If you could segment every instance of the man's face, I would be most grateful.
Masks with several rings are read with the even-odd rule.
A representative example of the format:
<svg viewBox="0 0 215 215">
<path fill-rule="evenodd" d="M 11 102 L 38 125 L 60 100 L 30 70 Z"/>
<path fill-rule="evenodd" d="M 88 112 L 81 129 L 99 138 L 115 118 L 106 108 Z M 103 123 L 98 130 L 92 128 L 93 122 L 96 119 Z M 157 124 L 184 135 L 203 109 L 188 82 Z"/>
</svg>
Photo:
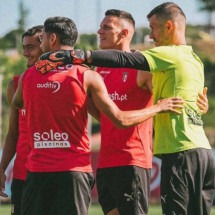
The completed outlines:
<svg viewBox="0 0 215 215">
<path fill-rule="evenodd" d="M 98 31 L 97 32 L 99 35 L 99 45 L 101 49 L 112 49 L 117 48 L 117 47 L 120 43 L 122 31 L 123 29 L 121 21 L 119 18 L 112 16 L 105 16 L 100 25 L 100 27 Z"/>
<path fill-rule="evenodd" d="M 37 34 L 33 36 L 26 36 L 24 37 L 22 42 L 23 48 L 23 55 L 27 60 L 27 67 L 32 67 L 38 60 L 42 53 L 42 51 L 40 47 L 40 42 L 38 40 L 38 36 Z"/>
<path fill-rule="evenodd" d="M 41 44 L 40 46 L 44 54 L 45 53 L 51 51 L 50 42 L 50 34 L 45 32 L 43 28 L 40 39 L 41 40 Z"/>
<path fill-rule="evenodd" d="M 166 37 L 165 29 L 165 25 L 161 20 L 156 17 L 156 15 L 153 15 L 149 20 L 150 27 L 151 31 L 149 36 L 150 38 L 150 39 L 154 40 L 155 46 L 169 45 L 167 43 L 167 38 L 169 37 Z"/>
</svg>

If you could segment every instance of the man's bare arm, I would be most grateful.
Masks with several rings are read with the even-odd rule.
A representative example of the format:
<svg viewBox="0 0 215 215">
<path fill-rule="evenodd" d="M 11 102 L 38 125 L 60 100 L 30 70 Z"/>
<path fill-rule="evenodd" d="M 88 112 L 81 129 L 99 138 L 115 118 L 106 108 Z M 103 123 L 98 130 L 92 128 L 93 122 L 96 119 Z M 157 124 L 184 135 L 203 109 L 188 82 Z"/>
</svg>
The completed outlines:
<svg viewBox="0 0 215 215">
<path fill-rule="evenodd" d="M 18 83 L 18 86 L 16 91 L 12 99 L 12 103 L 14 106 L 15 107 L 20 109 L 23 108 L 24 104 L 23 99 L 22 84 L 22 80 L 24 73 L 20 76 Z"/>
<path fill-rule="evenodd" d="M 140 123 L 152 117 L 159 112 L 163 112 L 170 111 L 179 114 L 181 112 L 176 109 L 178 108 L 183 108 L 184 101 L 180 98 L 173 98 L 165 99 L 161 101 L 157 104 L 150 107 L 139 110 L 127 111 L 121 111 L 116 105 L 110 98 L 108 94 L 104 83 L 100 75 L 93 71 L 90 70 L 85 72 L 84 78 L 85 82 L 85 89 L 92 98 L 95 104 L 98 109 L 109 117 L 117 127 L 123 128 L 135 125 Z"/>
<path fill-rule="evenodd" d="M 7 91 L 7 97 L 8 103 L 10 107 L 9 120 L 9 124 L 8 131 L 6 136 L 4 145 L 2 155 L 0 166 L 0 196 L 7 197 L 7 194 L 4 193 L 5 187 L 6 177 L 5 172 L 9 164 L 13 158 L 16 152 L 16 148 L 18 137 L 18 110 L 11 104 L 12 98 L 14 94 L 15 91 L 14 82 L 12 79 L 8 84 Z"/>
</svg>

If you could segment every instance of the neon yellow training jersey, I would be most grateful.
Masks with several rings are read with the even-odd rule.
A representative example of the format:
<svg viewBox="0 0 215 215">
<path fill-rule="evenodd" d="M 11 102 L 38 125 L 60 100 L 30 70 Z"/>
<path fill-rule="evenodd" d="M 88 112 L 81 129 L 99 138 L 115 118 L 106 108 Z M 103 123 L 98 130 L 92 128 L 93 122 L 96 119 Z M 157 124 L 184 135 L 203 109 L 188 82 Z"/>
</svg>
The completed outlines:
<svg viewBox="0 0 215 215">
<path fill-rule="evenodd" d="M 204 83 L 204 70 L 203 65 L 200 59 L 193 51 L 191 46 L 182 45 L 178 46 L 172 45 L 174 46 L 162 46 L 141 52 L 146 58 L 149 64 L 150 70 L 153 74 L 153 81 L 152 79 L 153 89 L 154 103 L 157 103 L 157 100 L 170 97 L 177 96 L 182 97 L 186 102 L 185 107 L 182 111 L 181 116 L 174 113 L 161 113 L 156 115 L 154 124 L 155 128 L 154 151 L 155 155 L 179 152 L 182 151 L 195 148 L 203 148 L 210 149 L 211 147 L 205 134 L 200 114 L 198 114 L 198 108 L 196 104 L 198 93 L 203 91 Z"/>
</svg>

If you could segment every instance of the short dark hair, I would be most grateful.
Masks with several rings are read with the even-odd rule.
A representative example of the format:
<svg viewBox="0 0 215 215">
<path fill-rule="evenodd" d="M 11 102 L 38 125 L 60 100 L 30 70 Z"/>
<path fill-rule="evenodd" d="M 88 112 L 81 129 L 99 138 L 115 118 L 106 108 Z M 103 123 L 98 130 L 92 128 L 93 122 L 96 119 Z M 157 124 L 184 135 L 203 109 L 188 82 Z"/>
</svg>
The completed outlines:
<svg viewBox="0 0 215 215">
<path fill-rule="evenodd" d="M 38 41 L 40 41 L 39 35 L 41 34 L 43 27 L 43 25 L 36 25 L 38 26 L 33 26 L 35 27 L 30 28 L 22 34 L 22 41 L 24 37 L 29 36 L 33 36 L 37 34 L 38 34 Z"/>
<path fill-rule="evenodd" d="M 126 20 L 133 25 L 134 29 L 135 27 L 135 21 L 133 17 L 129 12 L 123 10 L 113 9 L 109 9 L 111 10 L 108 10 L 105 12 L 105 16 L 115 16 L 119 18 L 125 19 Z"/>
<path fill-rule="evenodd" d="M 186 20 L 186 17 L 183 11 L 178 5 L 173 2 L 167 2 L 163 3 L 154 8 L 147 16 L 148 19 L 152 17 L 151 16 L 155 15 L 166 20 L 168 19 L 173 20 L 179 15 L 183 16 Z"/>
<path fill-rule="evenodd" d="M 49 17 L 44 23 L 44 31 L 47 33 L 55 33 L 59 37 L 61 45 L 66 45 L 74 47 L 75 44 L 78 36 L 78 31 L 76 25 L 73 20 L 70 19 L 65 17 L 55 16 L 57 17 Z"/>
</svg>

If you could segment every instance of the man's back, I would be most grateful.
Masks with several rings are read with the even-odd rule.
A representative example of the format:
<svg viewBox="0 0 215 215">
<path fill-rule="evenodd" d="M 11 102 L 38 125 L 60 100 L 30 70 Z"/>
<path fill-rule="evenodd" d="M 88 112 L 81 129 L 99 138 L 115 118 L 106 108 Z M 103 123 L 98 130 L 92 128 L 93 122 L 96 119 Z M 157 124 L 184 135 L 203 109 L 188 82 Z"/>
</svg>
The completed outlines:
<svg viewBox="0 0 215 215">
<path fill-rule="evenodd" d="M 87 68 L 80 66 L 67 65 L 46 74 L 42 74 L 34 69 L 35 67 L 28 69 L 23 78 L 23 93 L 27 114 L 27 124 L 29 131 L 29 136 L 31 151 L 27 164 L 28 170 L 34 172 L 70 171 L 72 170 L 90 172 L 92 171 L 89 159 L 89 141 L 87 135 L 87 96 L 83 87 L 83 74 L 87 69 Z"/>
</svg>

